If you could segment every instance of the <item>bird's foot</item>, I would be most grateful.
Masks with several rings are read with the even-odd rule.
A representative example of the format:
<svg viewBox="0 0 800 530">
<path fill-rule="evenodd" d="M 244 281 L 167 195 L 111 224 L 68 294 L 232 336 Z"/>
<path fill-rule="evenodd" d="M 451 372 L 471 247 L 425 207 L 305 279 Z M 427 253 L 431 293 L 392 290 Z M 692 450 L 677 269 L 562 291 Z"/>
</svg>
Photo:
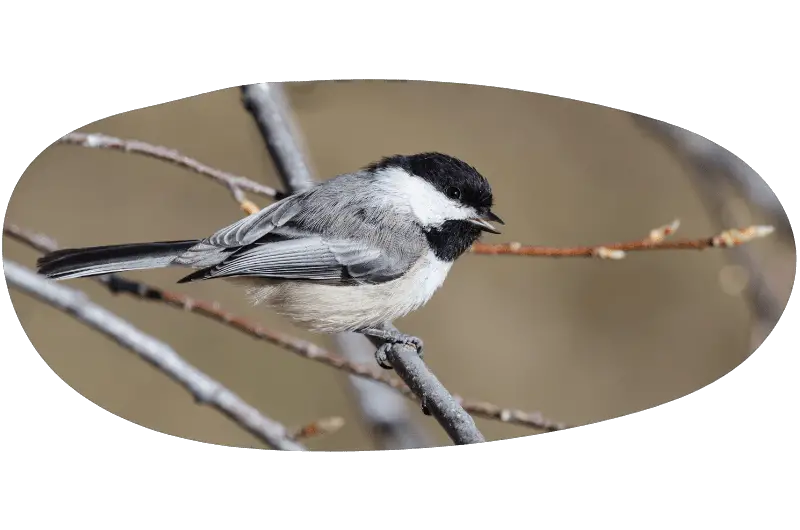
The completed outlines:
<svg viewBox="0 0 800 530">
<path fill-rule="evenodd" d="M 377 362 L 383 369 L 394 369 L 388 359 L 388 352 L 394 345 L 398 344 L 409 345 L 416 349 L 417 354 L 421 359 L 423 356 L 423 341 L 417 337 L 401 333 L 395 330 L 387 330 L 376 328 L 370 328 L 359 331 L 360 333 L 380 339 L 385 342 L 376 349 L 375 357 Z"/>
</svg>

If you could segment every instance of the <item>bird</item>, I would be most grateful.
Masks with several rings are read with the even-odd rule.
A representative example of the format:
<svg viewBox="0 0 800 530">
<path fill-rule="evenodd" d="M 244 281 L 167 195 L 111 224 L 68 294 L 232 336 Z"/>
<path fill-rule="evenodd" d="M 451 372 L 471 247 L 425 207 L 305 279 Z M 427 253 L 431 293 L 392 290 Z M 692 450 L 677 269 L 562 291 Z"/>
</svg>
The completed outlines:
<svg viewBox="0 0 800 530">
<path fill-rule="evenodd" d="M 461 159 L 435 151 L 414 154 L 386 156 L 353 172 L 340 174 L 293 195 L 288 196 L 201 239 L 120 244 L 58 250 L 44 255 L 37 262 L 38 273 L 56 281 L 136 270 L 176 267 L 193 269 L 177 283 L 222 279 L 244 285 L 251 302 L 269 307 L 308 331 L 326 333 L 355 332 L 383 341 L 375 356 L 380 367 L 390 369 L 385 352 L 394 344 L 409 344 L 422 356 L 423 340 L 397 331 L 391 322 L 423 307 L 444 282 L 455 261 L 485 233 L 500 234 L 492 223 L 505 224 L 492 210 L 494 203 L 491 185 L 478 170 Z"/>
</svg>

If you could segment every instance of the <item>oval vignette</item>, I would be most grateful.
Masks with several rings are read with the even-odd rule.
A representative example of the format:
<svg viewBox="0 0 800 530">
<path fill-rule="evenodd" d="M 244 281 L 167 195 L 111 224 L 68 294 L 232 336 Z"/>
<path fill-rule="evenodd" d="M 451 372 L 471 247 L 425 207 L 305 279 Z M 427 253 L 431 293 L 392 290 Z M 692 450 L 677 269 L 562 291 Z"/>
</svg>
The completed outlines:
<svg viewBox="0 0 800 530">
<path fill-rule="evenodd" d="M 680 229 L 667 240 L 710 238 L 728 228 L 767 225 L 776 227 L 772 235 L 729 249 L 630 252 L 623 260 L 464 254 L 428 305 L 396 323 L 401 330 L 424 338 L 427 364 L 452 393 L 579 426 L 647 409 L 693 393 L 739 366 L 764 340 L 783 311 L 792 289 L 796 259 L 794 237 L 781 204 L 761 177 L 729 151 L 688 131 L 655 120 L 588 103 L 506 89 L 431 82 L 327 81 L 284 85 L 315 172 L 321 179 L 356 170 L 386 155 L 439 151 L 461 158 L 478 169 L 492 184 L 497 213 L 505 220 L 501 235 L 484 235 L 484 243 L 518 242 L 559 247 L 598 246 L 644 239 L 652 230 L 680 218 Z M 164 341 L 187 361 L 221 383 L 265 415 L 295 430 L 305 426 L 309 431 L 302 441 L 311 450 L 366 450 L 452 443 L 434 420 L 424 418 L 413 402 L 387 398 L 374 414 L 396 419 L 395 431 L 367 422 L 344 374 L 222 325 L 163 304 L 110 295 L 105 287 L 90 279 L 63 282 L 147 333 Z M 202 238 L 244 215 L 226 188 L 186 168 L 135 153 L 54 144 L 33 160 L 13 192 L 5 222 L 50 236 L 66 247 Z M 12 289 L 12 302 L 32 344 L 57 375 L 86 398 L 117 415 L 153 430 L 200 441 L 234 446 L 265 447 L 263 442 L 211 407 L 198 406 L 180 386 L 130 352 L 64 314 Z M 78 129 L 175 149 L 207 165 L 276 188 L 283 188 L 258 130 L 242 103 L 239 88 L 230 88 L 113 116 Z M 129 277 L 220 306 L 267 329 L 290 334 L 336 351 L 333 338 L 303 332 L 269 311 L 250 305 L 239 286 L 219 281 L 174 285 L 185 271 L 170 269 L 128 273 Z M 476 416 L 476 424 L 488 441 L 537 434 L 539 430 Z M 3 258 L 32 268 L 38 254 L 5 234 Z M 339 429 L 329 433 L 311 433 L 318 419 Z M 248 199 L 263 208 L 269 198 L 249 193 Z"/>
</svg>

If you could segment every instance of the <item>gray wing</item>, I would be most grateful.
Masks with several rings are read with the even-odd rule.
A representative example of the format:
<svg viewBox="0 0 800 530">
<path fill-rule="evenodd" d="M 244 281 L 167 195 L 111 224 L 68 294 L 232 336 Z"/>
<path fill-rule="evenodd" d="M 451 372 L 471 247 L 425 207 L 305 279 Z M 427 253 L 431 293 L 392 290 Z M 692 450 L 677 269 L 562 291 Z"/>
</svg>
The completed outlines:
<svg viewBox="0 0 800 530">
<path fill-rule="evenodd" d="M 316 236 L 302 238 L 256 244 L 233 255 L 218 265 L 204 271 L 194 279 L 207 279 L 221 277 L 243 276 L 315 281 L 337 284 L 356 283 L 382 283 L 396 278 L 406 271 L 420 255 L 384 248 L 350 240 L 332 240 Z"/>
<path fill-rule="evenodd" d="M 362 174 L 346 174 L 335 178 L 337 186 L 319 185 L 306 192 L 291 196 L 222 229 L 199 243 L 180 256 L 181 263 L 201 270 L 187 277 L 182 282 L 216 277 L 249 276 L 317 281 L 333 283 L 380 283 L 396 278 L 408 270 L 427 248 L 424 237 L 401 237 L 407 235 L 423 236 L 411 218 L 375 205 Z"/>
<path fill-rule="evenodd" d="M 301 194 L 288 197 L 217 231 L 203 242 L 212 246 L 228 248 L 244 246 L 255 242 L 275 229 L 283 226 L 301 211 L 301 204 L 305 194 Z"/>
<path fill-rule="evenodd" d="M 276 229 L 283 226 L 301 211 L 301 202 L 304 194 L 298 194 L 286 198 L 219 230 L 212 235 L 202 240 L 175 259 L 172 263 L 197 268 L 210 267 L 218 264 L 242 248 L 253 243 L 266 236 Z"/>
</svg>

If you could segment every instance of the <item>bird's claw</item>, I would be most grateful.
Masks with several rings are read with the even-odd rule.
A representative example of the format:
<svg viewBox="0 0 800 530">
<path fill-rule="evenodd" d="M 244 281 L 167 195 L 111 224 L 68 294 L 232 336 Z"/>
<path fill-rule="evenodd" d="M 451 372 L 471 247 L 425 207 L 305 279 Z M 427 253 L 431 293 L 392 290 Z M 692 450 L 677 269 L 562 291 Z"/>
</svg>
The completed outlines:
<svg viewBox="0 0 800 530">
<path fill-rule="evenodd" d="M 417 355 L 421 358 L 423 358 L 423 341 L 417 337 L 409 335 L 401 334 L 383 343 L 376 351 L 375 356 L 377 362 L 381 368 L 390 370 L 394 368 L 388 360 L 388 352 L 394 345 L 399 344 L 409 345 L 415 348 Z"/>
</svg>

